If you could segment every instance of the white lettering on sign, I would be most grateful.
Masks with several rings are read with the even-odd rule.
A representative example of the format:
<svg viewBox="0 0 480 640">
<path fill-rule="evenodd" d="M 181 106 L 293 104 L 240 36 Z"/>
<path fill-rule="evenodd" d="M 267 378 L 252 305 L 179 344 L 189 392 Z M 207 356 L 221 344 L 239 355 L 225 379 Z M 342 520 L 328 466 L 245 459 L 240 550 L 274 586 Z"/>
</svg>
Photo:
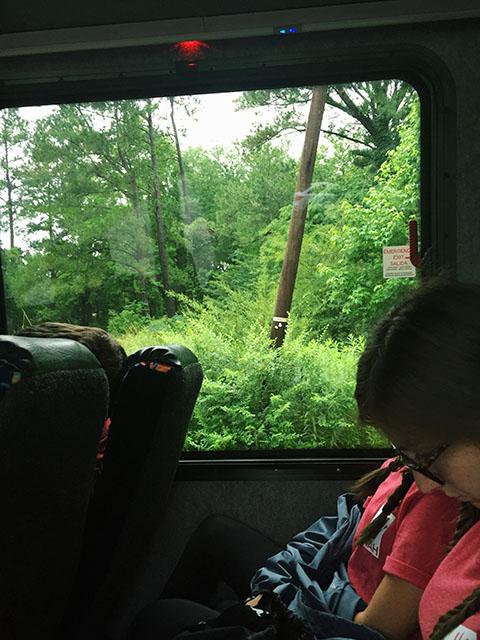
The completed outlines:
<svg viewBox="0 0 480 640">
<path fill-rule="evenodd" d="M 454 629 L 449 633 L 445 636 L 444 640 L 477 640 L 477 634 L 474 630 L 470 629 L 463 625 L 460 625 Z"/>
<path fill-rule="evenodd" d="M 404 278 L 415 277 L 416 271 L 415 267 L 410 263 L 410 254 L 409 246 L 392 246 L 383 248 L 383 278 Z"/>
</svg>

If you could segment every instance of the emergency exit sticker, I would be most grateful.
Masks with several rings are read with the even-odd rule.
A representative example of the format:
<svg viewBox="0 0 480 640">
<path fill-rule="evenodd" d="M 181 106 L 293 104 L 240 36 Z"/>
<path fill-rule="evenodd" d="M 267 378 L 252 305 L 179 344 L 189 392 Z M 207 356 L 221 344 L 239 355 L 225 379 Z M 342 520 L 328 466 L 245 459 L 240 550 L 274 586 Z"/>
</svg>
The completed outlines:
<svg viewBox="0 0 480 640">
<path fill-rule="evenodd" d="M 416 271 L 415 267 L 410 263 L 410 250 L 408 245 L 403 246 L 391 246 L 383 248 L 383 278 L 404 278 L 415 277 Z"/>
</svg>

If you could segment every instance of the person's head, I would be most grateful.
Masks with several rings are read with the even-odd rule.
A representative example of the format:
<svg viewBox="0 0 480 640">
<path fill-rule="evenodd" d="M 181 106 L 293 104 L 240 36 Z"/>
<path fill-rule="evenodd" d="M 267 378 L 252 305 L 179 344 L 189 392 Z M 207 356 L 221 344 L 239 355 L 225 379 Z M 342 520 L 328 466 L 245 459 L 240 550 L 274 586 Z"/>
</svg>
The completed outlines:
<svg viewBox="0 0 480 640">
<path fill-rule="evenodd" d="M 16 334 L 21 336 L 51 338 L 64 338 L 74 340 L 84 345 L 95 355 L 106 374 L 108 380 L 111 393 L 114 391 L 122 373 L 126 358 L 125 352 L 119 343 L 110 336 L 107 332 L 100 328 L 53 322 L 48 322 L 31 326 L 18 330 Z"/>
<path fill-rule="evenodd" d="M 378 326 L 369 340 L 359 362 L 355 395 L 361 421 L 381 429 L 399 450 L 406 452 L 408 462 L 442 481 L 444 492 L 480 507 L 480 286 L 449 282 L 420 288 L 397 305 Z"/>
<path fill-rule="evenodd" d="M 447 552 L 451 550 L 462 537 L 480 518 L 480 470 L 480 286 L 449 282 L 420 288 L 395 307 L 373 332 L 359 361 L 355 394 L 361 422 L 380 428 L 403 455 L 398 458 L 410 467 L 417 483 L 424 492 L 440 485 L 447 495 L 455 496 L 464 502 L 460 514 L 455 535 Z M 440 640 L 469 617 L 480 610 L 480 587 L 439 618 L 429 640 Z"/>
</svg>

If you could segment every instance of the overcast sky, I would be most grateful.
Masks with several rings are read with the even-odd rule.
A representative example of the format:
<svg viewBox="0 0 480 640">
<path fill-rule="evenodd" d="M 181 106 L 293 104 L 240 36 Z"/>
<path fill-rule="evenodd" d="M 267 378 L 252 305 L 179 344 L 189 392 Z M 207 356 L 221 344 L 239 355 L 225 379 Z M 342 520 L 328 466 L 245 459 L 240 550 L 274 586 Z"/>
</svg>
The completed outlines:
<svg viewBox="0 0 480 640">
<path fill-rule="evenodd" d="M 252 132 L 258 123 L 268 121 L 268 109 L 262 110 L 262 115 L 257 115 L 254 109 L 238 111 L 234 102 L 242 93 L 229 93 L 207 94 L 197 97 L 197 105 L 193 116 L 189 116 L 180 105 L 176 110 L 176 119 L 181 139 L 181 145 L 184 150 L 190 147 L 201 147 L 207 149 L 212 149 L 219 146 L 226 148 L 245 138 L 248 133 Z M 292 132 L 275 143 L 284 145 L 292 157 L 299 158 L 302 149 L 304 134 L 296 132 Z M 23 118 L 33 123 L 39 118 L 52 112 L 56 106 L 39 106 L 35 107 L 24 107 L 19 110 Z M 166 129 L 170 130 L 169 111 L 169 104 L 167 100 L 161 100 L 159 111 L 160 123 L 164 121 Z M 1 244 L 8 247 L 8 233 L 3 231 L 0 235 Z M 332 114 L 327 108 L 324 117 L 324 127 Z M 19 247 L 24 245 L 24 240 L 19 234 L 17 240 Z M 328 141 L 322 135 L 320 143 L 328 145 Z M 305 119 L 307 109 L 305 106 Z"/>
<path fill-rule="evenodd" d="M 182 148 L 199 146 L 207 149 L 211 149 L 217 146 L 227 147 L 244 138 L 251 131 L 259 120 L 253 109 L 237 111 L 235 101 L 242 93 L 229 93 L 209 94 L 198 96 L 198 104 L 194 116 L 188 116 L 183 109 L 178 108 L 176 115 L 182 141 Z M 20 109 L 21 115 L 30 121 L 34 121 L 52 111 L 53 106 L 43 106 L 39 107 L 27 107 Z M 303 142 L 303 133 L 291 133 L 283 141 L 283 145 L 288 141 L 289 152 L 294 157 L 299 157 Z M 163 113 L 166 120 L 168 119 L 169 107 L 165 99 Z M 327 110 L 325 117 L 329 115 Z"/>
</svg>

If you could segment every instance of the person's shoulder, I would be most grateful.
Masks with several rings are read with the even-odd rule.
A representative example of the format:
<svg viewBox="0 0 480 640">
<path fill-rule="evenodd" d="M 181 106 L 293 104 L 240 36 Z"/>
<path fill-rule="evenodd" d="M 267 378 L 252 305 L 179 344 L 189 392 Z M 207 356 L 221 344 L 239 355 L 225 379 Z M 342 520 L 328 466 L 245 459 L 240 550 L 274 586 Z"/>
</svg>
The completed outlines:
<svg viewBox="0 0 480 640">
<path fill-rule="evenodd" d="M 444 521 L 454 521 L 458 515 L 460 507 L 459 501 L 455 498 L 447 496 L 440 488 L 427 493 L 422 493 L 414 482 L 410 488 L 401 506 L 402 506 L 404 511 L 420 511 L 434 514 L 437 521 L 441 519 Z"/>
</svg>

